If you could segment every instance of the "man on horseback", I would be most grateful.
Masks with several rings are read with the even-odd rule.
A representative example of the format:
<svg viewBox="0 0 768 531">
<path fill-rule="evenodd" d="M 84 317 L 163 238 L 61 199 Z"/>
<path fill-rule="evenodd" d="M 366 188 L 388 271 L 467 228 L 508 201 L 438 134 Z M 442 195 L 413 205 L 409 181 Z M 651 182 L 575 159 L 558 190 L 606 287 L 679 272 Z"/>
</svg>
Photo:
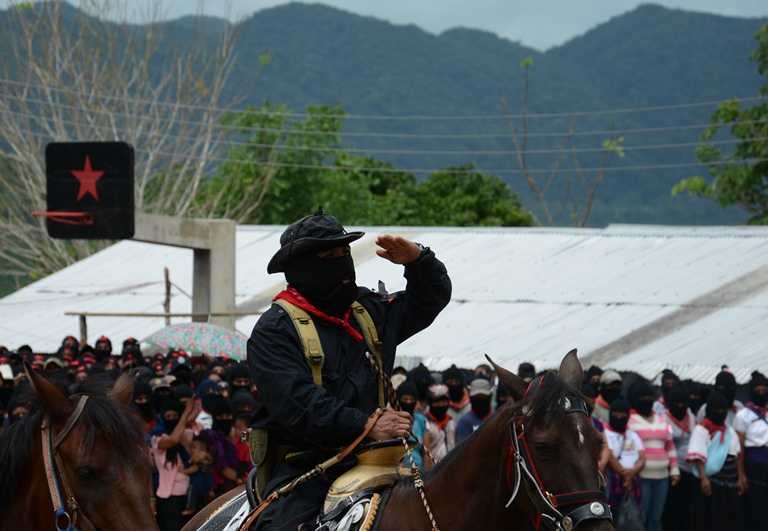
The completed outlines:
<svg viewBox="0 0 768 531">
<path fill-rule="evenodd" d="M 390 295 L 358 287 L 349 244 L 363 236 L 363 232 L 347 232 L 334 217 L 319 213 L 304 218 L 289 226 L 280 238 L 281 247 L 268 264 L 268 273 L 284 272 L 289 287 L 276 296 L 274 304 L 258 321 L 248 342 L 248 362 L 263 405 L 254 422 L 256 464 L 269 473 L 267 483 L 259 485 L 259 493 L 263 496 L 310 469 L 353 441 L 367 429 L 370 439 L 383 440 L 407 436 L 412 418 L 408 413 L 385 409 L 383 414 L 373 416 L 374 411 L 387 404 L 386 382 L 392 369 L 397 345 L 429 325 L 450 300 L 451 284 L 444 266 L 429 249 L 398 236 L 381 236 L 376 240 L 379 256 L 405 266 L 406 290 Z M 330 484 L 346 469 L 341 465 L 302 484 L 286 497 L 279 498 L 261 514 L 255 529 L 292 530 L 317 515 Z"/>
</svg>

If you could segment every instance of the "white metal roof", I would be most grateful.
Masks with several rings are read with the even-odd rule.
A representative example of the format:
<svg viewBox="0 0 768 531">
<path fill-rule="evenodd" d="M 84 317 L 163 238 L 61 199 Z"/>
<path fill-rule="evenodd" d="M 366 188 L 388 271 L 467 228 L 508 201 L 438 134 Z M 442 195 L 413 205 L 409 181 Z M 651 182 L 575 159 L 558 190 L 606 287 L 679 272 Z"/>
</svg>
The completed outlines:
<svg viewBox="0 0 768 531">
<path fill-rule="evenodd" d="M 398 232 L 432 247 L 447 266 L 453 282 L 453 301 L 430 328 L 400 346 L 400 355 L 423 359 L 430 367 L 443 368 L 453 363 L 469 367 L 481 362 L 485 352 L 512 369 L 522 360 L 531 360 L 541 367 L 556 365 L 565 352 L 575 346 L 585 355 L 611 344 L 651 323 L 661 323 L 703 296 L 768 266 L 768 228 L 744 227 L 672 227 L 620 225 L 601 229 L 570 229 L 368 228 L 365 238 L 353 245 L 359 284 L 374 287 L 382 279 L 390 291 L 404 288 L 402 268 L 375 257 L 373 241 L 381 233 Z M 191 284 L 192 252 L 187 250 L 125 240 L 0 300 L 0 343 L 13 348 L 28 342 L 38 351 L 54 350 L 66 334 L 78 335 L 77 317 L 64 316 L 64 311 L 162 312 L 164 266 L 170 269 L 171 280 L 181 289 L 173 289 L 172 312 L 191 312 Z M 768 291 L 757 289 L 722 307 L 715 297 L 707 315 L 655 337 L 654 330 L 636 350 L 614 354 L 601 365 L 636 370 L 650 377 L 668 365 L 682 374 L 709 381 L 725 362 L 744 380 L 755 367 L 768 372 L 768 336 L 765 325 L 768 314 Z M 265 274 L 266 264 L 277 247 L 282 226 L 239 226 L 237 231 L 236 300 L 240 309 L 262 308 L 281 286 L 282 276 Z M 87 320 L 90 339 L 106 333 L 116 345 L 128 336 L 143 338 L 164 325 L 162 319 L 94 318 Z M 248 335 L 258 316 L 239 318 L 237 328 Z"/>
</svg>

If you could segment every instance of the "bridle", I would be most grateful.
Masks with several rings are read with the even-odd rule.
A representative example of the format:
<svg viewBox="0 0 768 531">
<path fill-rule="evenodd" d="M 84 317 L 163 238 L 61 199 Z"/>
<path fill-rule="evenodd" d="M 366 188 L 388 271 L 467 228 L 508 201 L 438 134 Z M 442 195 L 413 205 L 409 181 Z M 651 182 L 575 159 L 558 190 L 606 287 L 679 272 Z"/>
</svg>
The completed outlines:
<svg viewBox="0 0 768 531">
<path fill-rule="evenodd" d="M 512 488 L 512 493 L 505 507 L 509 508 L 518 495 L 521 484 L 524 485 L 529 498 L 536 510 L 534 524 L 537 531 L 543 527 L 556 531 L 570 531 L 583 522 L 590 520 L 612 520 L 612 514 L 603 492 L 599 490 L 589 490 L 552 494 L 544 486 L 533 459 L 526 436 L 525 418 L 532 413 L 524 408 L 523 415 L 515 417 L 509 425 L 511 442 L 508 451 L 506 469 L 507 482 Z M 574 395 L 563 395 L 558 402 L 558 406 L 563 408 L 566 414 L 582 414 L 589 418 L 590 414 L 586 402 L 581 397 Z M 540 385 L 541 376 L 530 385 L 526 394 Z M 514 481 L 509 480 L 514 471 Z"/>
<path fill-rule="evenodd" d="M 79 516 L 90 524 L 90 522 L 82 512 L 78 503 L 63 471 L 63 465 L 58 450 L 59 446 L 64 442 L 80 418 L 89 399 L 88 395 L 81 395 L 74 410 L 59 433 L 54 436 L 50 416 L 46 414 L 41 425 L 42 451 L 47 484 L 54 511 L 54 525 L 58 531 L 79 531 L 77 522 Z"/>
</svg>

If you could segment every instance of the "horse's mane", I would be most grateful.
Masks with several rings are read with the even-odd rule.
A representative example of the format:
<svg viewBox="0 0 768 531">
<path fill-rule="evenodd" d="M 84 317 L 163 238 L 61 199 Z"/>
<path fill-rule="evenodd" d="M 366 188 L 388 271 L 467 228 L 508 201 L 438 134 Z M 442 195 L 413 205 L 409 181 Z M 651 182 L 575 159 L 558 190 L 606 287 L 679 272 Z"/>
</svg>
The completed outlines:
<svg viewBox="0 0 768 531">
<path fill-rule="evenodd" d="M 78 388 L 74 394 L 85 393 L 90 396 L 79 422 L 86 429 L 83 444 L 85 452 L 91 452 L 98 437 L 108 445 L 111 451 L 130 465 L 138 464 L 144 457 L 143 449 L 144 441 L 142 431 L 137 419 L 128 409 L 107 397 L 105 384 L 90 382 Z M 18 484 L 24 477 L 25 471 L 35 439 L 40 437 L 40 429 L 43 413 L 38 402 L 32 397 L 33 408 L 29 415 L 0 430 L 0 505 L 0 512 L 7 510 L 10 504 L 14 502 Z"/>
<path fill-rule="evenodd" d="M 562 407 L 552 407 L 558 405 L 562 396 L 569 395 L 582 397 L 582 394 L 559 378 L 556 371 L 547 371 L 541 375 L 541 380 L 537 390 L 532 395 L 514 403 L 509 402 L 497 410 L 476 430 L 468 437 L 462 441 L 426 474 L 427 479 L 439 473 L 442 469 L 451 465 L 462 453 L 463 448 L 469 445 L 482 431 L 492 425 L 492 420 L 497 416 L 511 417 L 524 409 L 531 412 L 526 423 L 529 427 L 538 424 L 560 421 L 567 414 Z"/>
</svg>

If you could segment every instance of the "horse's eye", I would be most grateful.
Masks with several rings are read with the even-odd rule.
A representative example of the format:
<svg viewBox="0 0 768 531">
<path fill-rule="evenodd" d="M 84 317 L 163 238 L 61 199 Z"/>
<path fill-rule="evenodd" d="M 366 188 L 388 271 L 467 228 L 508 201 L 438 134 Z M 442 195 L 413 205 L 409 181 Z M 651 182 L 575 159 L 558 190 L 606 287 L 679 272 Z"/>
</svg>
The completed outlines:
<svg viewBox="0 0 768 531">
<path fill-rule="evenodd" d="M 535 447 L 536 454 L 543 458 L 549 458 L 554 457 L 557 452 L 557 448 L 555 445 L 548 443 L 537 443 L 533 446 Z"/>
<path fill-rule="evenodd" d="M 97 475 L 96 471 L 93 467 L 87 466 L 81 466 L 76 469 L 77 477 L 82 480 L 87 480 L 94 479 Z"/>
</svg>

